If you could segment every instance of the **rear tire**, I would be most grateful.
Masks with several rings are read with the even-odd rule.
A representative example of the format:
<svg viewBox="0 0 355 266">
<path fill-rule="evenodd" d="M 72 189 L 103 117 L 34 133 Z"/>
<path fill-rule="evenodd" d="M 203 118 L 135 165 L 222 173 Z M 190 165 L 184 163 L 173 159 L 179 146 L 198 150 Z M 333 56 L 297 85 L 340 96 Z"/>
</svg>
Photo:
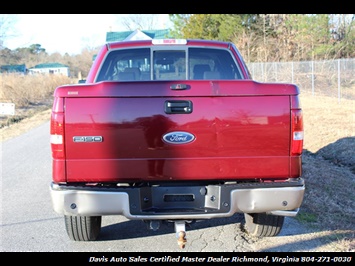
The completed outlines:
<svg viewBox="0 0 355 266">
<path fill-rule="evenodd" d="M 284 216 L 270 215 L 269 215 L 265 213 L 258 213 L 250 214 L 246 213 L 244 214 L 245 220 L 245 229 L 249 235 L 261 237 L 271 237 L 275 236 L 279 234 L 282 228 L 284 221 Z"/>
<path fill-rule="evenodd" d="M 70 239 L 76 241 L 92 241 L 96 240 L 101 230 L 101 223 L 102 217 L 100 216 L 69 216 L 65 215 L 64 217 L 65 221 L 65 225 L 67 233 Z"/>
</svg>

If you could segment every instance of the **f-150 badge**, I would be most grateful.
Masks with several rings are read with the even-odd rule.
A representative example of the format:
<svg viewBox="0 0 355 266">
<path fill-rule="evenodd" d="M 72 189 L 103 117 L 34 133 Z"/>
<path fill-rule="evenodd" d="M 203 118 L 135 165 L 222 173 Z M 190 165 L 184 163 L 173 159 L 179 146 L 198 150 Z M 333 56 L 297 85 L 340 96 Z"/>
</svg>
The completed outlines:
<svg viewBox="0 0 355 266">
<path fill-rule="evenodd" d="M 184 144 L 192 142 L 195 138 L 196 137 L 192 134 L 187 132 L 183 132 L 179 131 L 180 132 L 171 132 L 164 135 L 163 134 L 163 138 L 164 142 L 171 144 Z"/>
<path fill-rule="evenodd" d="M 73 139 L 74 142 L 102 142 L 102 137 L 100 136 L 74 136 Z"/>
</svg>

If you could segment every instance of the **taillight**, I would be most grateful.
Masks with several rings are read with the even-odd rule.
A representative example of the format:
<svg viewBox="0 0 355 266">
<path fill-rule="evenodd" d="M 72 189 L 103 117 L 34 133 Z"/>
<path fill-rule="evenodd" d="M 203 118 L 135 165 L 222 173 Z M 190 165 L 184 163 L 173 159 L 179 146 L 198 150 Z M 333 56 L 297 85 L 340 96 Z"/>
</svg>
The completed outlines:
<svg viewBox="0 0 355 266">
<path fill-rule="evenodd" d="M 294 156 L 301 155 L 303 150 L 303 141 L 304 137 L 303 122 L 302 110 L 300 109 L 292 109 L 291 112 L 291 119 L 292 119 L 291 123 L 291 127 L 292 131 L 291 132 L 291 154 L 289 155 Z"/>
<path fill-rule="evenodd" d="M 64 144 L 64 122 L 63 103 L 63 99 L 57 98 L 56 97 L 54 105 L 54 107 L 51 115 L 50 132 L 50 140 L 52 153 L 52 157 L 55 159 L 64 159 L 65 157 Z"/>
</svg>

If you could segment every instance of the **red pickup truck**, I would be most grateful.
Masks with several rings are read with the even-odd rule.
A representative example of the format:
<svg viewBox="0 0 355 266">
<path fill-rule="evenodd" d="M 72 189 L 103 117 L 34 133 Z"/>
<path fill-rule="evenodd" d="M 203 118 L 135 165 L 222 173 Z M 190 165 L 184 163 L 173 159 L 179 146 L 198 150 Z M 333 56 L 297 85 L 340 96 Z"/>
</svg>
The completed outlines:
<svg viewBox="0 0 355 266">
<path fill-rule="evenodd" d="M 116 42 L 105 44 L 98 53 L 84 84 L 64 85 L 56 88 L 51 118 L 50 139 L 53 161 L 53 174 L 50 190 L 54 211 L 64 216 L 66 229 L 70 239 L 77 241 L 95 241 L 100 234 L 102 215 L 122 215 L 129 219 L 146 221 L 151 229 L 157 230 L 162 221 L 173 222 L 179 246 L 183 248 L 186 243 L 186 225 L 195 221 L 232 216 L 236 213 L 244 213 L 246 231 L 253 236 L 276 236 L 282 228 L 285 216 L 296 216 L 304 198 L 305 184 L 302 176 L 303 124 L 298 87 L 292 84 L 262 83 L 253 81 L 241 56 L 234 44 L 228 42 L 201 40 L 165 39 Z"/>
</svg>

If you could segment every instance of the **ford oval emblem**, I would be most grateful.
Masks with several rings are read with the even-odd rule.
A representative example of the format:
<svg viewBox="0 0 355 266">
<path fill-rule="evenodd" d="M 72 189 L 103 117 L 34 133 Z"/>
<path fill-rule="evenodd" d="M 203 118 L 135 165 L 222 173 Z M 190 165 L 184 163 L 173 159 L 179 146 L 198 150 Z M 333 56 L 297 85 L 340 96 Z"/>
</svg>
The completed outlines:
<svg viewBox="0 0 355 266">
<path fill-rule="evenodd" d="M 192 134 L 187 132 L 183 132 L 179 131 L 180 132 L 171 132 L 164 135 L 163 138 L 164 142 L 171 144 L 184 144 L 192 142 L 195 138 L 196 137 Z"/>
</svg>

